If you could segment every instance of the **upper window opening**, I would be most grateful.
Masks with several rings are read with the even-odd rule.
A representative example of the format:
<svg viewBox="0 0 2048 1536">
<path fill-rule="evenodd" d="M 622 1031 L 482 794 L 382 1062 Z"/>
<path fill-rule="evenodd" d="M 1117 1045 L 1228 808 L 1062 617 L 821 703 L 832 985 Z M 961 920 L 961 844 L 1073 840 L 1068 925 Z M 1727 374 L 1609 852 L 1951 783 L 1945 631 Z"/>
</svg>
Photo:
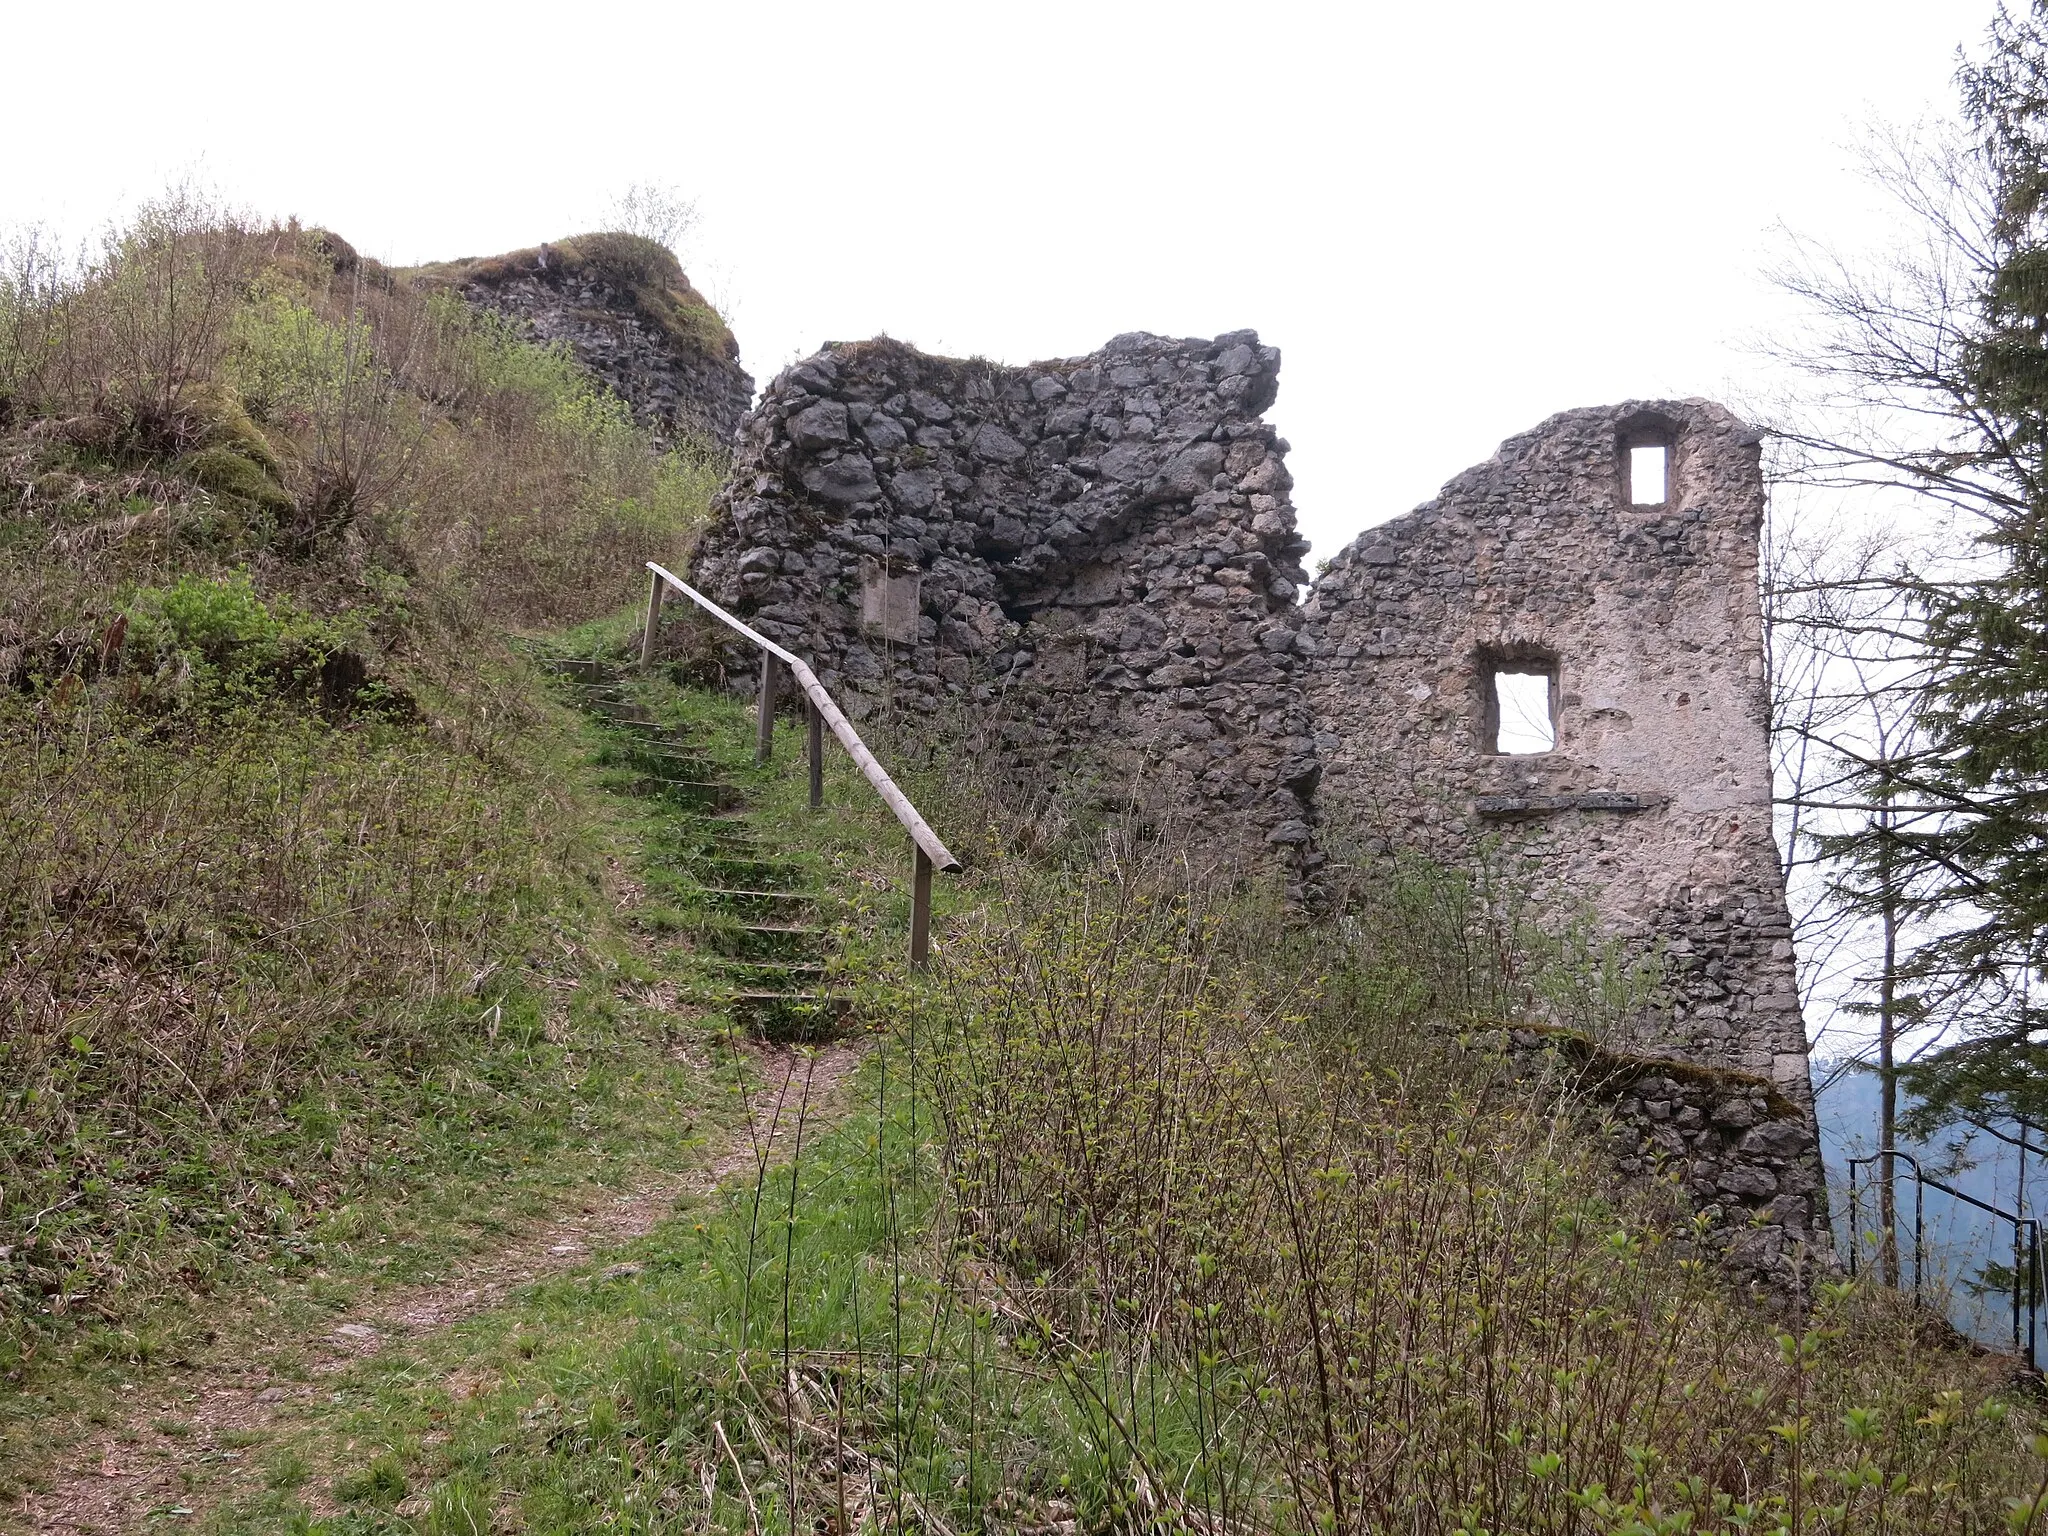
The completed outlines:
<svg viewBox="0 0 2048 1536">
<path fill-rule="evenodd" d="M 1493 673 L 1495 729 L 1494 751 L 1506 755 L 1526 755 L 1550 752 L 1555 746 L 1555 727 L 1552 711 L 1552 677 L 1549 673 L 1500 669 Z"/>
<path fill-rule="evenodd" d="M 1668 448 L 1662 444 L 1640 444 L 1629 447 L 1629 499 L 1632 506 L 1662 505 L 1668 498 Z"/>
</svg>

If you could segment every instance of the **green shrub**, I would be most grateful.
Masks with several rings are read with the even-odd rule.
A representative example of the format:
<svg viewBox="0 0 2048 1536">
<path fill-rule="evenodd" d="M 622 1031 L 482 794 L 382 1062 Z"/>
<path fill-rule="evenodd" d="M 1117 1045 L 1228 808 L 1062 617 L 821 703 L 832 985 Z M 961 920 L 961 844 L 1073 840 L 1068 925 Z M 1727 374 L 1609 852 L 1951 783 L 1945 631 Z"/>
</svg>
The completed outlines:
<svg viewBox="0 0 2048 1536">
<path fill-rule="evenodd" d="M 214 577 L 185 576 L 167 588 L 144 588 L 127 605 L 126 663 L 160 685 L 159 696 L 177 703 L 219 707 L 283 693 L 307 693 L 319 689 L 325 669 L 361 639 L 363 622 L 337 623 L 312 617 L 281 597 L 265 601 L 247 571 L 238 569 Z"/>
<path fill-rule="evenodd" d="M 229 333 L 229 346 L 223 361 L 223 375 L 239 391 L 254 416 L 284 424 L 336 410 L 354 357 L 371 358 L 375 346 L 368 326 L 359 316 L 345 316 L 339 324 L 327 321 L 293 289 L 272 278 L 235 312 Z"/>
</svg>

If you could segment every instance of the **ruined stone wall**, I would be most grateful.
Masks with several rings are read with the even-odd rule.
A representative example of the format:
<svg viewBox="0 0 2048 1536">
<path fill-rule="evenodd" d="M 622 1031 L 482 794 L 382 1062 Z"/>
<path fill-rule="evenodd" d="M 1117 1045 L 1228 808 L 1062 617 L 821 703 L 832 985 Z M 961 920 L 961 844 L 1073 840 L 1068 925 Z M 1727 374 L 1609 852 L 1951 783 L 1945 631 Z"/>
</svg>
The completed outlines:
<svg viewBox="0 0 2048 1536">
<path fill-rule="evenodd" d="M 1321 807 L 1358 837 L 1462 860 L 1488 842 L 1529 874 L 1553 911 L 1590 910 L 1603 931 L 1646 953 L 1660 946 L 1673 960 L 1673 1006 L 1641 1021 L 1638 1047 L 1763 1076 L 1808 1103 L 1806 1046 L 1794 981 L 1790 925 L 1772 827 L 1772 787 L 1756 562 L 1764 501 L 1757 436 L 1715 405 L 1688 399 L 1565 412 L 1509 442 L 1414 513 L 1366 532 L 1329 563 L 1305 606 L 1300 646 L 1312 653 L 1306 680 L 1323 764 Z M 1491 672 L 1498 668 L 1549 671 L 1556 746 L 1536 756 L 1494 751 Z M 1669 467 L 1666 500 L 1636 506 L 1625 483 L 1630 445 L 1664 445 Z"/>
<path fill-rule="evenodd" d="M 745 423 L 733 471 L 693 567 L 709 593 L 803 655 L 856 711 L 884 697 L 915 711 L 956 699 L 1001 729 L 1006 757 L 1025 777 L 1092 767 L 1107 797 L 1181 802 L 1199 813 L 1194 841 L 1274 854 L 1315 895 L 1318 820 L 1340 841 L 1464 862 L 1483 850 L 1508 864 L 1559 921 L 1584 911 L 1604 934 L 1670 961 L 1670 1002 L 1639 1019 L 1633 1047 L 1770 1078 L 1804 1101 L 1809 1093 L 1787 913 L 1775 846 L 1756 564 L 1763 500 L 1756 435 L 1705 401 L 1651 402 L 1568 412 L 1515 439 L 1414 513 L 1368 532 L 1335 557 L 1298 607 L 1299 555 L 1282 442 L 1260 418 L 1277 391 L 1278 354 L 1247 331 L 1200 342 L 1125 335 L 1094 356 L 1016 369 L 928 357 L 887 340 L 833 347 L 780 376 Z M 1556 744 L 1539 755 L 1503 755 L 1490 737 L 1493 671 L 1547 672 Z M 1630 445 L 1661 446 L 1669 458 L 1665 500 L 1637 506 L 1624 482 Z"/>
<path fill-rule="evenodd" d="M 1092 771 L 1105 800 L 1188 807 L 1190 842 L 1279 865 L 1297 896 L 1316 899 L 1327 846 L 1505 863 L 1555 923 L 1582 914 L 1633 954 L 1666 958 L 1668 995 L 1598 1052 L 1631 1067 L 1603 1075 L 1630 1170 L 1672 1158 L 1694 1203 L 1723 1214 L 1730 1260 L 1746 1279 L 1784 1293 L 1795 1249 L 1825 1246 L 1824 1203 L 1787 911 L 1775 846 L 1756 564 L 1763 505 L 1757 437 L 1720 408 L 1695 400 L 1570 411 L 1513 440 L 1413 514 L 1369 531 L 1331 561 L 1305 600 L 1284 443 L 1260 417 L 1276 394 L 1279 354 L 1247 331 L 1202 341 L 1127 334 L 1092 356 L 1017 368 L 933 358 L 888 340 L 830 347 L 776 379 L 743 426 L 730 477 L 693 566 L 698 585 L 811 662 L 855 715 L 885 700 L 914 713 L 956 704 L 996 732 L 1017 775 L 1044 783 Z M 1544 673 L 1554 745 L 1526 756 L 1498 751 L 1492 675 L 1502 669 Z M 1662 501 L 1639 505 L 1625 469 L 1636 444 L 1665 450 L 1669 480 Z"/>
<path fill-rule="evenodd" d="M 1317 772 L 1295 641 L 1303 542 L 1296 534 L 1283 441 L 1259 418 L 1275 395 L 1279 354 L 1243 331 L 1204 341 L 1126 334 L 1091 356 L 1016 368 L 935 358 L 886 340 L 831 347 L 778 377 L 743 426 L 733 471 L 692 567 L 705 591 L 808 659 L 854 713 L 887 696 L 899 708 L 931 711 L 954 699 L 998 722 L 1008 763 L 1020 774 L 1090 772 L 1102 797 L 1195 812 L 1195 842 L 1274 860 L 1298 874 L 1315 860 L 1306 803 Z"/>
<path fill-rule="evenodd" d="M 566 344 L 575 358 L 628 403 L 639 420 L 667 445 L 680 433 L 702 437 L 721 447 L 729 446 L 752 401 L 754 380 L 740 365 L 738 345 L 666 251 L 630 237 L 588 236 L 506 256 L 427 269 L 428 276 L 448 281 L 470 302 L 512 318 L 536 341 Z"/>
<path fill-rule="evenodd" d="M 1830 1267 L 1833 1248 L 1823 1173 L 1815 1149 L 1811 1107 L 1762 1077 L 1726 1069 L 1623 1054 L 1567 1031 L 1520 1027 L 1502 1031 L 1507 1057 L 1530 1080 L 1567 1086 L 1587 1113 L 1589 1128 L 1604 1131 L 1618 1172 L 1635 1183 L 1671 1178 L 1686 1210 L 1708 1217 L 1706 1242 L 1732 1280 L 1754 1294 L 1781 1302 L 1808 1298 L 1815 1275 Z"/>
</svg>

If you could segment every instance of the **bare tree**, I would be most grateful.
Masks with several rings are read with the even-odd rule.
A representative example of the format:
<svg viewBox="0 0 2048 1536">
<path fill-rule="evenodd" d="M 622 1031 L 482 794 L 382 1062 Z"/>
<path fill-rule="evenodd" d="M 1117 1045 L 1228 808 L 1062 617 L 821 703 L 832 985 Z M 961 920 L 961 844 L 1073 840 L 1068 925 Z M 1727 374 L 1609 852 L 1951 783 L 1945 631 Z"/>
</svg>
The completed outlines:
<svg viewBox="0 0 2048 1536">
<path fill-rule="evenodd" d="M 602 222 L 608 228 L 650 239 L 681 257 L 682 246 L 701 219 L 697 203 L 674 184 L 632 182 L 611 198 L 605 209 Z"/>
</svg>

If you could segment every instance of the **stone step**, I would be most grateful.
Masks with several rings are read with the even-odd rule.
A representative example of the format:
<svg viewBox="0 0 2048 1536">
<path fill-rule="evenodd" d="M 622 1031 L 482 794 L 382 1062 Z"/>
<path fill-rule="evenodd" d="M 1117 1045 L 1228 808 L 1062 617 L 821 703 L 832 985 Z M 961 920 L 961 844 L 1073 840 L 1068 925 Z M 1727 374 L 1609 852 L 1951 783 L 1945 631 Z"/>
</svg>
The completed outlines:
<svg viewBox="0 0 2048 1536">
<path fill-rule="evenodd" d="M 685 798 L 706 799 L 718 804 L 739 804 L 739 791 L 731 784 L 718 780 L 643 773 L 636 778 L 636 784 L 647 786 L 641 793 L 665 793 Z"/>
<path fill-rule="evenodd" d="M 748 989 L 731 993 L 726 1001 L 727 1012 L 734 1021 L 772 1041 L 802 1041 L 827 1037 L 851 1008 L 851 999 L 841 994 L 825 992 L 785 992 Z"/>
<path fill-rule="evenodd" d="M 817 955 L 831 937 L 830 931 L 812 924 L 757 921 L 740 926 L 707 925 L 695 931 L 700 945 L 733 960 L 771 959 Z"/>
<path fill-rule="evenodd" d="M 719 957 L 715 962 L 734 986 L 749 992 L 794 992 L 812 990 L 827 974 L 826 963 L 816 960 L 753 959 L 734 957 Z"/>
<path fill-rule="evenodd" d="M 684 810 L 721 807 L 738 802 L 739 791 L 729 784 L 715 781 L 671 778 L 648 774 L 633 774 L 631 769 L 620 769 L 610 783 L 610 787 L 619 792 L 668 800 Z"/>
<path fill-rule="evenodd" d="M 659 737 L 665 734 L 661 722 L 649 713 L 633 714 L 617 708 L 600 707 L 592 711 L 604 720 L 611 728 L 645 737 Z"/>
<path fill-rule="evenodd" d="M 729 882 L 740 888 L 753 889 L 794 890 L 800 888 L 810 874 L 806 868 L 769 858 L 762 859 L 715 854 L 681 854 L 673 861 L 694 873 L 701 870 L 722 885 Z"/>
<path fill-rule="evenodd" d="M 593 658 L 578 658 L 557 657 L 543 659 L 542 669 L 563 677 L 585 682 L 616 682 L 623 674 L 617 664 Z"/>
<path fill-rule="evenodd" d="M 678 863 L 694 858 L 708 857 L 748 860 L 773 858 L 774 850 L 753 837 L 705 830 L 692 837 L 672 836 L 665 841 L 662 857 Z"/>
<path fill-rule="evenodd" d="M 631 740 L 615 743 L 610 743 L 599 749 L 598 757 L 601 764 L 622 762 L 677 768 L 689 768 L 712 771 L 707 756 L 687 742 L 668 740 Z"/>
<path fill-rule="evenodd" d="M 793 890 L 767 890 L 705 886 L 698 892 L 714 910 L 728 911 L 743 917 L 763 917 L 779 911 L 806 908 L 814 909 L 822 905 L 822 898 L 813 892 Z"/>
</svg>

